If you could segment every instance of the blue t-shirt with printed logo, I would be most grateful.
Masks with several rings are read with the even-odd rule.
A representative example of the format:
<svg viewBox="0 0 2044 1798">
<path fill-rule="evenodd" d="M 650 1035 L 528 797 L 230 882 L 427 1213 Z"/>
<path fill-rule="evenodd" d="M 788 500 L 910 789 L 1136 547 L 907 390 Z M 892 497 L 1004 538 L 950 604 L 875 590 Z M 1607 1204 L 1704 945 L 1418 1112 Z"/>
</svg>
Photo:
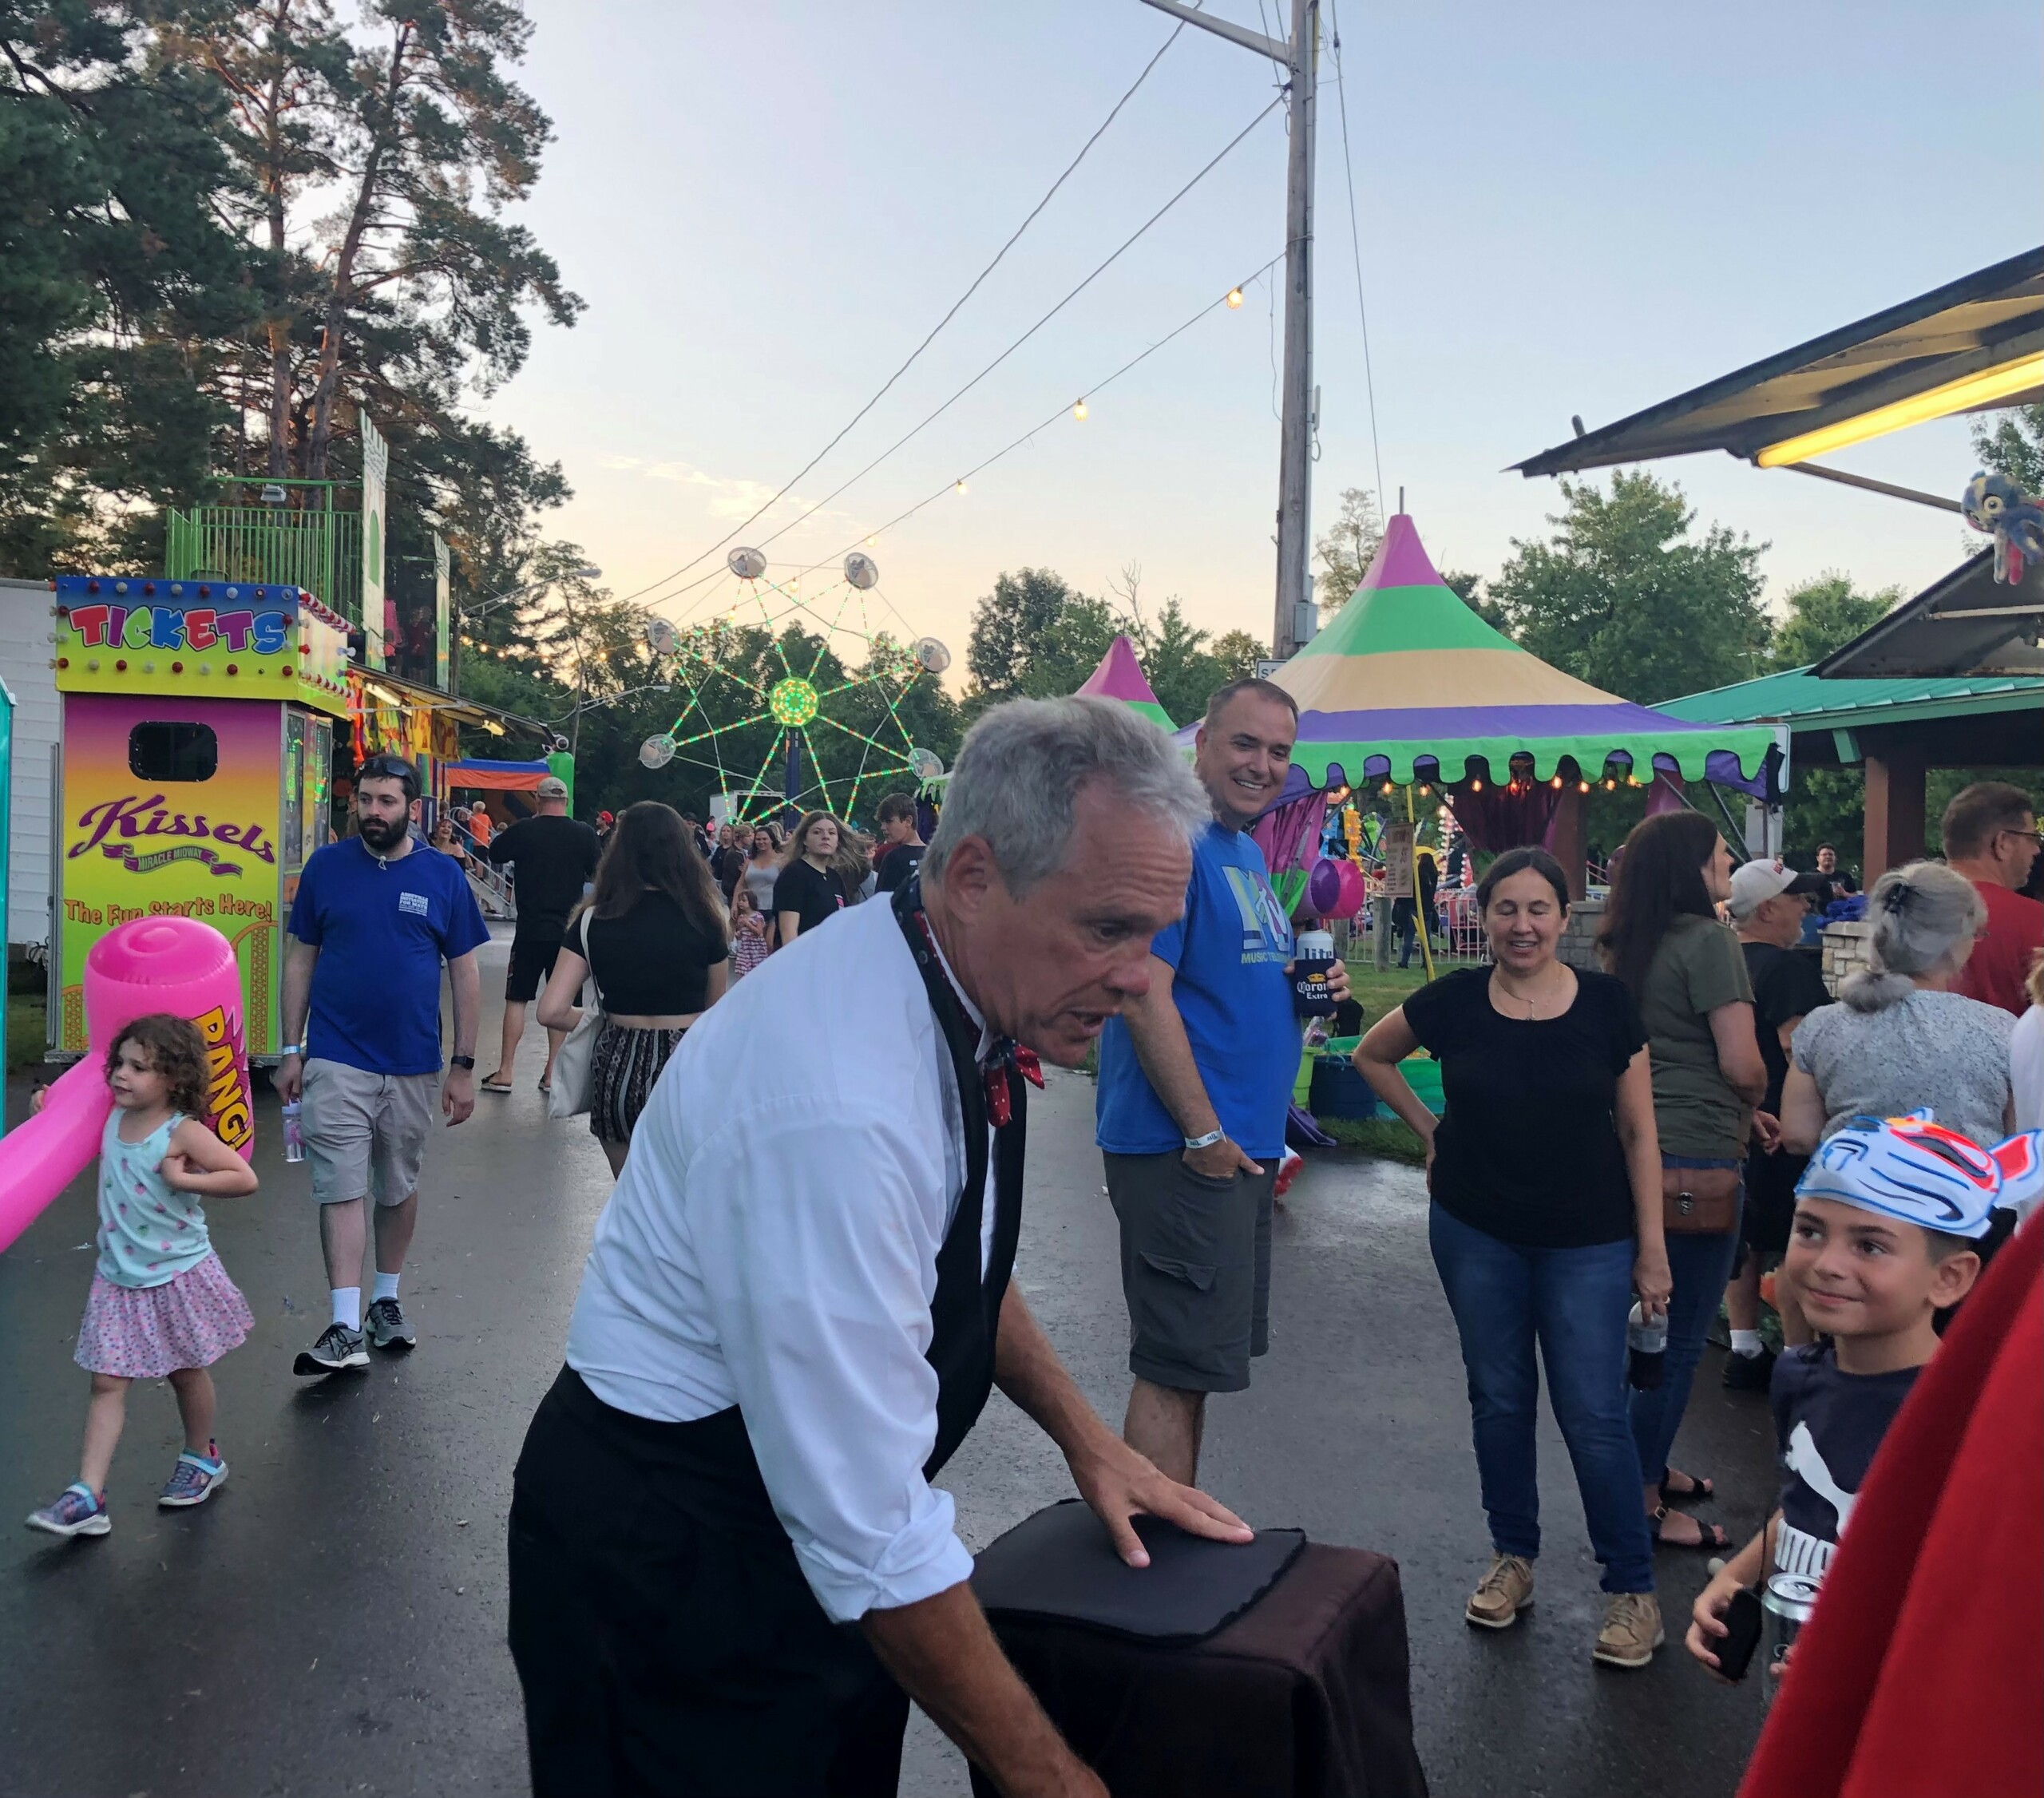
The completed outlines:
<svg viewBox="0 0 2044 1798">
<path fill-rule="evenodd" d="M 1282 1155 L 1285 1119 L 1299 1064 L 1301 1033 L 1285 968 L 1294 952 L 1289 918 L 1270 886 L 1263 853 L 1251 837 L 1215 823 L 1196 842 L 1183 917 L 1154 939 L 1151 952 L 1175 969 L 1172 995 L 1206 1092 L 1228 1136 L 1258 1161 Z M 1183 1133 L 1154 1091 L 1141 1068 L 1128 1028 L 1119 1017 L 1108 1020 L 1099 1042 L 1095 1141 L 1109 1153 L 1139 1154 L 1182 1149 Z"/>
<path fill-rule="evenodd" d="M 402 857 L 382 861 L 357 837 L 319 848 L 303 868 L 287 926 L 290 934 L 320 950 L 313 975 L 305 1051 L 307 1059 L 323 1059 L 382 1075 L 404 1075 L 436 1072 L 442 1067 L 440 1020 L 441 966 L 488 941 L 488 929 L 458 862 L 415 843 Z"/>
</svg>

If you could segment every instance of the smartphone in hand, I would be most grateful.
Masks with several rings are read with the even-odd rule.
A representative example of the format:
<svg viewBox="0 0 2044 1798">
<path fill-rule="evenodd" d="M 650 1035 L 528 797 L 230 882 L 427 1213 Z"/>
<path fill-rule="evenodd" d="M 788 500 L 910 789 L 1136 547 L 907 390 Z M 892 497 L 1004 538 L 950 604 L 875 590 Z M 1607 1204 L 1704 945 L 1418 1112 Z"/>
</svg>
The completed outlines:
<svg viewBox="0 0 2044 1798">
<path fill-rule="evenodd" d="M 1752 1589 L 1741 1586 L 1734 1592 L 1720 1618 L 1729 1634 L 1713 1646 L 1721 1677 L 1735 1682 L 1745 1678 L 1761 1637 L 1765 1614 L 1760 1600 Z"/>
</svg>

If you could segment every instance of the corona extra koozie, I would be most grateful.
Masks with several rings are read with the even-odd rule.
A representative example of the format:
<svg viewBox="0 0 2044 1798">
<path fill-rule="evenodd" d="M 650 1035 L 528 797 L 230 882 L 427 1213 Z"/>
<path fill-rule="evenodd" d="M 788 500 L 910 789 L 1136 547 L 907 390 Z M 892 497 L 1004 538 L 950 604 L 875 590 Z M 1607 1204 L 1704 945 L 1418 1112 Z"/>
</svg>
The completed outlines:
<svg viewBox="0 0 2044 1798">
<path fill-rule="evenodd" d="M 91 946 L 82 980 L 89 1048 L 86 1056 L 50 1086 L 42 1111 L 0 1140 L 0 1249 L 4 1249 L 96 1156 L 111 1101 L 104 1071 L 105 1048 L 123 1026 L 138 1016 L 165 1012 L 188 1017 L 197 1025 L 208 1050 L 207 1123 L 223 1141 L 250 1159 L 254 1143 L 252 1093 L 247 1063 L 241 980 L 232 948 L 222 933 L 195 918 L 166 917 L 134 920 L 113 929 Z"/>
</svg>

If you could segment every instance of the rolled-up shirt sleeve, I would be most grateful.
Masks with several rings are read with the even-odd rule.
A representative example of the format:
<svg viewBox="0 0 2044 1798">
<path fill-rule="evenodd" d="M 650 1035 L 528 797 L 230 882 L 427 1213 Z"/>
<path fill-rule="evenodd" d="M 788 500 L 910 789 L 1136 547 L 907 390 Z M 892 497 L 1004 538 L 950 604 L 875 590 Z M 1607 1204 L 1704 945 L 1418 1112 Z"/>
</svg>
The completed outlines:
<svg viewBox="0 0 2044 1798">
<path fill-rule="evenodd" d="M 935 1441 L 938 1380 L 927 1358 L 936 1256 L 944 1226 L 941 1158 L 888 1122 L 812 1103 L 770 1119 L 755 1111 L 703 1144 L 690 1170 L 687 1230 L 704 1281 L 704 1298 L 767 1491 L 809 1584 L 827 1615 L 839 1623 L 928 1598 L 969 1578 L 972 1561 L 956 1535 L 952 1497 L 930 1487 L 921 1471 Z"/>
</svg>

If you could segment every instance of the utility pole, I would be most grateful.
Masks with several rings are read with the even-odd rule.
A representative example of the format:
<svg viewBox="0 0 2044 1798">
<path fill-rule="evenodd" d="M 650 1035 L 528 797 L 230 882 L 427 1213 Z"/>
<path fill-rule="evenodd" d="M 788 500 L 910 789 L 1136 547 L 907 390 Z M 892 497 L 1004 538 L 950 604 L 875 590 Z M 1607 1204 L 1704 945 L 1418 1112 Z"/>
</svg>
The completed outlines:
<svg viewBox="0 0 2044 1798">
<path fill-rule="evenodd" d="M 1314 184 L 1319 0 L 1293 0 L 1289 42 L 1279 41 L 1194 10 L 1176 0 L 1144 0 L 1144 3 L 1270 59 L 1287 73 L 1289 135 L 1282 412 L 1273 655 L 1285 660 L 1311 636 L 1316 624 L 1312 598 L 1310 516 L 1312 446 L 1317 408 L 1313 374 L 1313 197 Z"/>
</svg>

